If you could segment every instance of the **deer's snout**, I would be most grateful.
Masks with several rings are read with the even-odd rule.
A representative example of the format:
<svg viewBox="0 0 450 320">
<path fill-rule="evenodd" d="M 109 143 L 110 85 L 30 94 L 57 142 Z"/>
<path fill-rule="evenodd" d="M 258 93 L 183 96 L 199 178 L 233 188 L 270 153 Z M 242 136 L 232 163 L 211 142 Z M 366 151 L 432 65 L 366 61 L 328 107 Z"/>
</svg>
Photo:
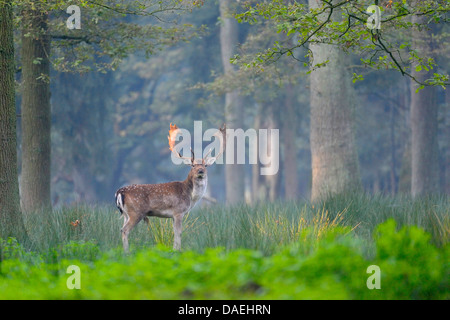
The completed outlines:
<svg viewBox="0 0 450 320">
<path fill-rule="evenodd" d="M 198 172 L 198 174 L 202 174 L 201 175 L 205 173 L 205 170 L 203 169 L 199 169 Z"/>
</svg>

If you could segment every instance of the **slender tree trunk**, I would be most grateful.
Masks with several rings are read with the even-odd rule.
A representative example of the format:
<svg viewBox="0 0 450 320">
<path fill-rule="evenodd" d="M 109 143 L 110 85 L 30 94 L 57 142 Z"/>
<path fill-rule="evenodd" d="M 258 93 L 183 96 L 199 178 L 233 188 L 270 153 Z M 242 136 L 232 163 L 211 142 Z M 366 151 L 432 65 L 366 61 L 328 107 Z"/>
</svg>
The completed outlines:
<svg viewBox="0 0 450 320">
<path fill-rule="evenodd" d="M 261 175 L 261 170 L 264 166 L 260 163 L 252 164 L 252 201 L 256 202 L 259 201 L 274 201 L 279 197 L 280 187 L 281 169 L 275 174 Z M 271 129 L 279 129 L 279 118 L 276 114 L 274 109 L 275 103 L 270 102 L 259 105 L 257 114 L 254 120 L 254 129 L 258 131 L 260 129 L 266 129 L 270 132 L 267 137 L 267 156 L 274 159 L 274 148 L 279 148 L 279 145 L 272 145 Z M 252 150 L 257 153 L 260 151 L 259 147 Z"/>
<path fill-rule="evenodd" d="M 231 11 L 231 6 L 234 1 L 224 0 L 220 0 L 220 9 L 221 21 L 220 36 L 222 63 L 225 75 L 231 75 L 235 72 L 233 66 L 230 62 L 230 58 L 234 57 L 236 47 L 238 43 L 238 25 L 236 20 L 230 15 Z M 225 171 L 226 197 L 226 204 L 232 204 L 244 201 L 245 187 L 245 175 L 244 166 L 237 164 L 235 160 L 235 164 L 226 164 Z M 243 128 L 243 103 L 242 98 L 237 90 L 232 91 L 225 94 L 225 119 L 227 124 L 227 128 L 234 129 Z M 234 154 L 237 155 L 236 149 Z"/>
<path fill-rule="evenodd" d="M 261 164 L 258 162 L 252 165 L 252 201 L 255 203 L 259 201 L 264 200 L 266 193 L 265 186 L 262 180 L 262 176 L 260 173 Z M 254 120 L 253 128 L 258 131 L 261 127 L 261 122 L 262 106 L 258 103 L 258 109 L 256 114 Z M 258 149 L 254 147 L 253 151 L 258 155 Z"/>
<path fill-rule="evenodd" d="M 354 135 L 354 98 L 350 75 L 344 67 L 349 65 L 347 56 L 337 47 L 324 44 L 311 44 L 310 49 L 313 54 L 314 63 L 321 63 L 329 59 L 328 65 L 312 72 L 310 78 L 311 129 L 310 134 L 312 169 L 312 190 L 311 199 L 316 200 L 326 196 L 360 188 L 360 175 Z M 309 0 L 309 5 L 317 8 L 317 0 Z M 333 15 L 333 20 L 340 15 L 337 10 Z"/>
<path fill-rule="evenodd" d="M 436 102 L 436 88 L 433 86 L 427 86 L 416 93 L 417 83 L 412 83 L 411 92 L 411 193 L 413 197 L 428 194 L 439 193 L 439 153 L 437 135 L 437 128 L 438 106 Z M 423 54 L 429 55 L 432 50 L 432 32 L 427 30 L 415 31 L 413 35 L 412 49 L 418 51 Z M 428 72 L 424 70 L 420 71 L 416 71 L 416 64 L 412 65 L 412 76 L 416 78 L 419 82 L 423 82 L 432 77 L 433 69 Z M 427 18 L 424 16 L 413 16 L 412 22 L 421 24 L 425 23 Z"/>
<path fill-rule="evenodd" d="M 411 136 L 409 132 L 401 138 L 404 142 L 402 154 L 400 162 L 400 168 L 398 178 L 398 192 L 402 194 L 410 194 L 411 190 Z M 410 101 L 411 94 L 409 93 L 411 89 L 411 84 L 410 79 L 404 78 L 404 91 L 405 93 L 401 102 L 403 110 L 401 120 L 402 124 L 400 125 L 410 128 Z"/>
<path fill-rule="evenodd" d="M 15 90 L 14 76 L 15 72 L 13 28 L 13 14 L 12 1 L 0 1 L 0 238 L 15 237 L 23 240 L 26 236 L 25 228 L 20 210 L 19 187 L 18 183 L 17 160 L 16 121 Z"/>
<path fill-rule="evenodd" d="M 407 141 L 404 147 L 403 153 L 402 156 L 399 176 L 398 191 L 400 193 L 405 194 L 409 194 L 411 190 L 411 145 L 410 141 Z"/>
<path fill-rule="evenodd" d="M 295 104 L 294 98 L 295 98 L 293 85 L 289 83 L 286 87 L 286 95 L 285 104 L 286 112 L 282 114 L 284 118 L 283 133 L 284 155 L 285 198 L 288 200 L 295 200 L 298 196 L 298 176 L 297 167 L 298 151 L 295 145 L 295 141 L 297 137 L 297 117 L 294 106 Z"/>
<path fill-rule="evenodd" d="M 444 168 L 445 172 L 444 177 L 444 192 L 448 195 L 450 195 L 450 142 L 448 139 L 446 142 L 446 150 L 444 155 L 445 163 Z M 446 111 L 444 112 L 445 122 L 445 126 L 444 133 L 446 137 L 450 137 L 450 92 L 447 88 L 445 97 L 446 105 Z"/>
<path fill-rule="evenodd" d="M 22 147 L 22 177 L 21 181 L 22 209 L 28 212 L 51 207 L 50 186 L 50 141 L 51 119 L 49 79 L 50 75 L 49 70 L 50 39 L 47 33 L 47 13 L 39 9 L 39 2 L 34 9 L 28 8 L 23 11 L 22 47 L 21 53 L 22 59 L 23 92 L 22 101 L 22 132 L 23 136 Z"/>
<path fill-rule="evenodd" d="M 279 129 L 279 118 L 276 113 L 274 109 L 277 104 L 272 101 L 265 104 L 263 114 L 265 119 L 263 129 L 268 129 L 270 133 L 272 129 Z M 267 186 L 267 194 L 266 199 L 267 199 L 273 202 L 278 198 L 281 172 L 281 169 L 275 174 L 265 175 L 264 178 L 265 183 Z M 279 148 L 279 145 L 272 145 L 272 140 L 269 132 L 267 141 L 268 147 L 268 153 L 273 160 L 274 148 Z"/>
<path fill-rule="evenodd" d="M 390 111 L 390 149 L 391 153 L 390 174 L 390 190 L 392 195 L 395 195 L 397 192 L 397 177 L 396 170 L 397 164 L 396 153 L 397 147 L 396 149 L 395 131 L 396 123 L 395 110 L 394 103 L 391 101 L 389 105 Z"/>
</svg>

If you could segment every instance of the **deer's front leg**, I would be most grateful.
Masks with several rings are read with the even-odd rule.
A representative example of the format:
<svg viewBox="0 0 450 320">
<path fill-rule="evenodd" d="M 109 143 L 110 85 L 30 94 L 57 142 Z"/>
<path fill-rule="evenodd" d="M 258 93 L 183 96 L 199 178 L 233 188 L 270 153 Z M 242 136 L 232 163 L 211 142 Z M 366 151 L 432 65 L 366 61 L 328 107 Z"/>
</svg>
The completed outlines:
<svg viewBox="0 0 450 320">
<path fill-rule="evenodd" d="M 178 251 L 181 250 L 181 239 L 182 227 L 182 223 L 183 215 L 179 214 L 181 215 L 174 215 L 173 220 L 174 240 L 173 249 Z"/>
</svg>

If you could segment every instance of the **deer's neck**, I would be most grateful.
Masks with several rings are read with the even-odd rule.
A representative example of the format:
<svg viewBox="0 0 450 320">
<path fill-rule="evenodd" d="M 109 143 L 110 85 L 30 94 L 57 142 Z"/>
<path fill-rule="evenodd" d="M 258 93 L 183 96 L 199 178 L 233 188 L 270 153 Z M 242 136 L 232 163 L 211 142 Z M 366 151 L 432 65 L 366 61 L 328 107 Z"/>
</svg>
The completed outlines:
<svg viewBox="0 0 450 320">
<path fill-rule="evenodd" d="M 184 182 L 187 188 L 187 192 L 190 197 L 191 203 L 190 207 L 192 208 L 198 203 L 205 193 L 207 188 L 207 177 L 206 175 L 201 179 L 189 177 L 184 181 Z"/>
</svg>

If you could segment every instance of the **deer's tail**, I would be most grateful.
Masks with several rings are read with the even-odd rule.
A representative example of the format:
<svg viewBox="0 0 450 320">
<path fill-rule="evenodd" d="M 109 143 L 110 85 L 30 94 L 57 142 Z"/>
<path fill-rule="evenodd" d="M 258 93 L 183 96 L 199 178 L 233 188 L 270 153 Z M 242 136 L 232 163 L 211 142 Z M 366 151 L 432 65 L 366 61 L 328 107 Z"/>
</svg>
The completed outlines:
<svg viewBox="0 0 450 320">
<path fill-rule="evenodd" d="M 120 215 L 123 215 L 124 207 L 124 195 L 118 191 L 117 191 L 115 195 L 115 197 L 116 205 L 120 212 Z"/>
</svg>

